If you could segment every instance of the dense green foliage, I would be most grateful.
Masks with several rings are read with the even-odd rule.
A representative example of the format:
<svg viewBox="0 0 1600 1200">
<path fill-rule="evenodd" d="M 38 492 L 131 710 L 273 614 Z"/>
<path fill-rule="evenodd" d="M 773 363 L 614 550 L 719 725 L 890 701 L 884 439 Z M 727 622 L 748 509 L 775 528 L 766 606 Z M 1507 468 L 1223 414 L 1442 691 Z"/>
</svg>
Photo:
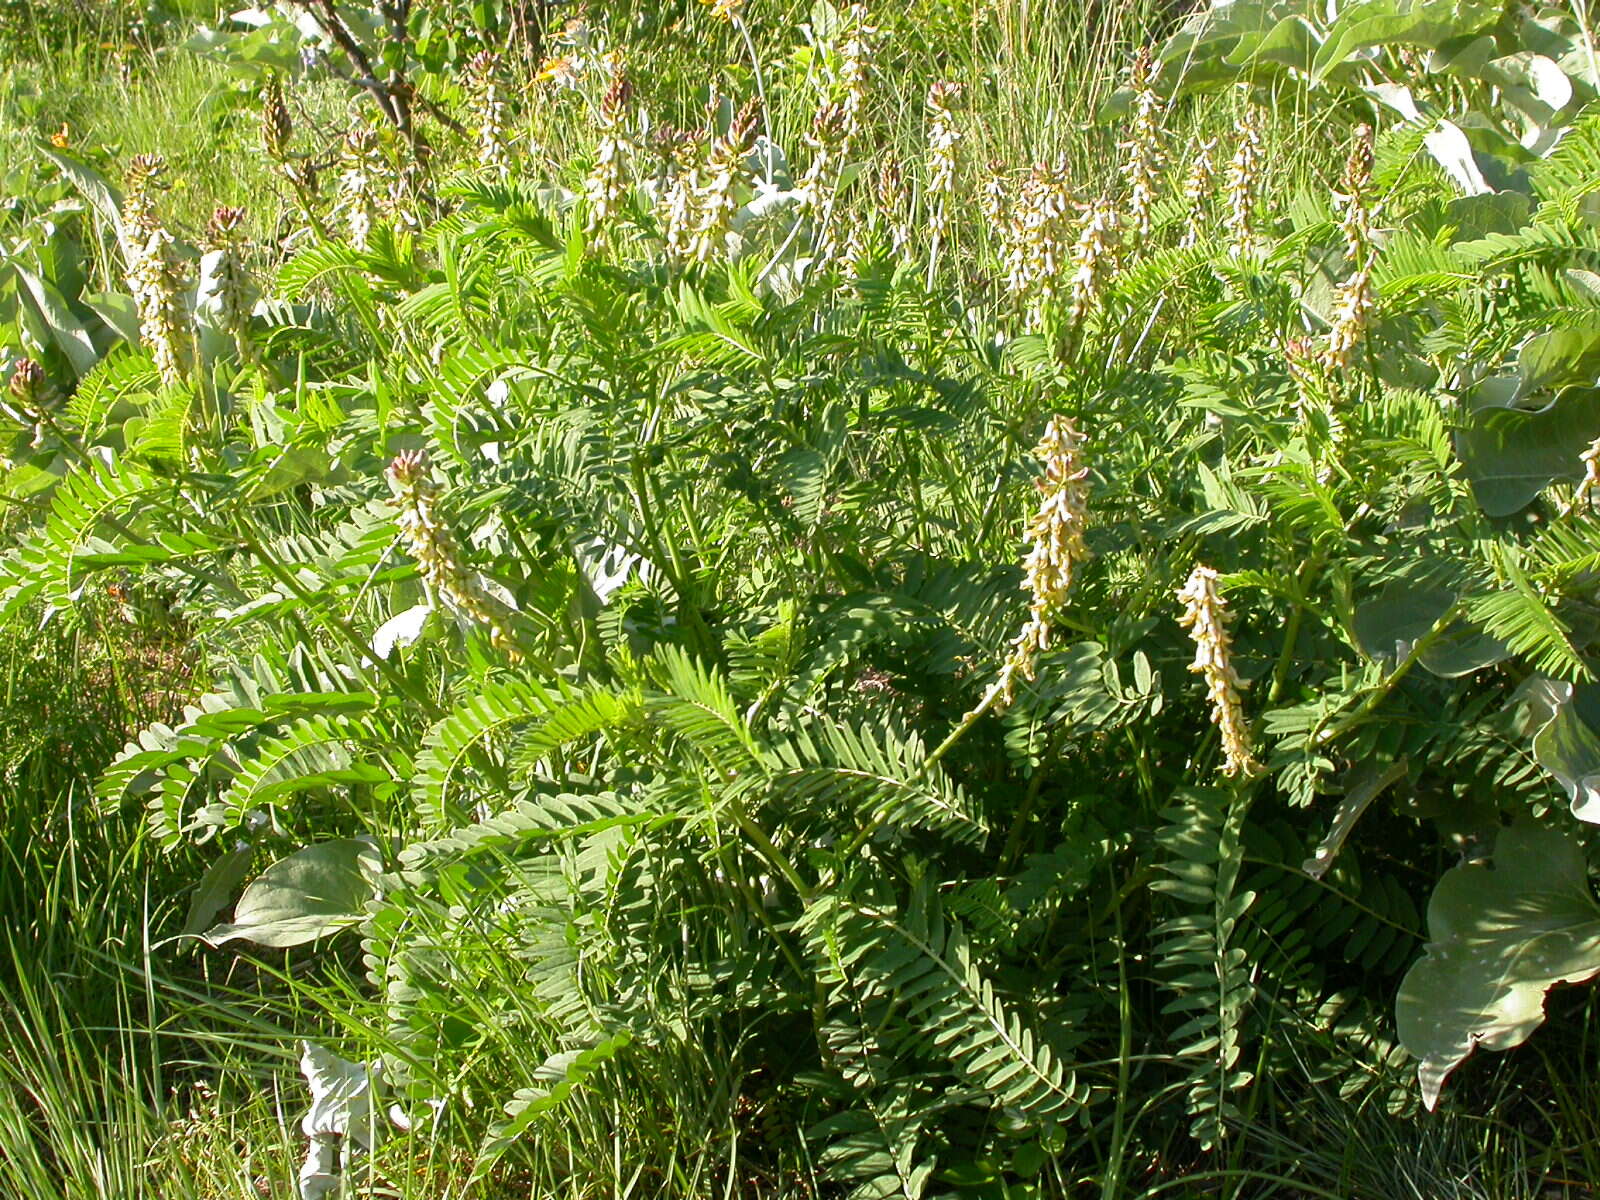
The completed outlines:
<svg viewBox="0 0 1600 1200">
<path fill-rule="evenodd" d="M 205 108 L 237 174 L 79 135 L 38 100 L 36 137 L 7 169 L 0 307 L 9 385 L 0 617 L 16 632 L 2 752 L 17 914 L 80 950 L 47 960 L 110 986 L 65 994 L 13 944 L 1 1003 L 25 1050 L 0 1066 L 0 1169 L 26 1194 L 293 1194 L 305 1140 L 256 1090 L 315 1094 L 299 1187 L 425 1195 L 1199 1195 L 1520 1195 L 1594 1170 L 1581 1067 L 1534 1068 L 1541 1043 L 1592 1045 L 1584 983 L 1600 973 L 1600 913 L 1586 865 L 1600 811 L 1600 391 L 1600 81 L 1585 9 L 1461 2 L 1241 0 L 1194 13 L 929 4 L 901 12 L 708 2 L 672 6 L 288 5 L 194 30 L 167 13 L 122 30 L 129 54 L 205 72 Z M 1531 1108 L 1520 1128 L 1474 1124 L 1507 1091 Z M 114 875 L 86 922 L 78 864 Z M 118 1048 L 95 1058 L 76 1032 L 111 1028 Z"/>
</svg>

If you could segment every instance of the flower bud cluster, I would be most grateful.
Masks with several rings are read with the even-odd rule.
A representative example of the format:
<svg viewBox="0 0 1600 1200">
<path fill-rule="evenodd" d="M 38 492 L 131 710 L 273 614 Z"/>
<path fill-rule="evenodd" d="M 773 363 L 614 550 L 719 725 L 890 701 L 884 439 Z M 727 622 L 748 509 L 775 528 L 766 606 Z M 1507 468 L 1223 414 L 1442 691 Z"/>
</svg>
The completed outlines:
<svg viewBox="0 0 1600 1200">
<path fill-rule="evenodd" d="M 1013 702 L 1017 678 L 1034 680 L 1037 656 L 1050 647 L 1053 617 L 1066 603 L 1077 566 L 1091 556 L 1083 537 L 1088 519 L 1089 472 L 1082 453 L 1084 438 L 1069 418 L 1054 415 L 1034 452 L 1045 468 L 1036 483 L 1040 503 L 1028 525 L 1029 550 L 1024 562 L 1024 588 L 1030 592 L 1029 617 L 1012 645 L 1011 652 L 990 694 L 1002 707 Z"/>
<path fill-rule="evenodd" d="M 8 414 L 20 424 L 33 427 L 32 448 L 37 449 L 44 444 L 45 414 L 55 403 L 57 395 L 50 385 L 41 365 L 33 359 L 21 358 L 15 365 L 8 387 L 10 404 Z"/>
<path fill-rule="evenodd" d="M 519 657 L 502 603 L 493 598 L 466 564 L 454 537 L 437 519 L 434 508 L 439 491 L 431 476 L 425 452 L 405 450 L 394 458 L 385 473 L 398 510 L 397 525 L 408 552 L 416 559 L 421 577 L 438 600 L 486 629 L 493 646 L 513 659 Z"/>
<path fill-rule="evenodd" d="M 1196 647 L 1196 655 L 1190 667 L 1191 671 L 1202 675 L 1206 683 L 1212 721 L 1219 729 L 1224 757 L 1222 773 L 1229 777 L 1246 777 L 1259 771 L 1262 765 L 1253 757 L 1240 697 L 1242 684 L 1231 662 L 1231 641 L 1226 627 L 1227 609 L 1217 591 L 1218 573 L 1210 567 L 1198 564 L 1176 596 L 1185 607 L 1179 623 L 1189 630 Z"/>
<path fill-rule="evenodd" d="M 280 78 L 275 74 L 268 77 L 262 89 L 260 117 L 263 144 L 269 157 L 279 163 L 286 159 L 293 132 L 293 122 L 285 101 Z"/>
</svg>

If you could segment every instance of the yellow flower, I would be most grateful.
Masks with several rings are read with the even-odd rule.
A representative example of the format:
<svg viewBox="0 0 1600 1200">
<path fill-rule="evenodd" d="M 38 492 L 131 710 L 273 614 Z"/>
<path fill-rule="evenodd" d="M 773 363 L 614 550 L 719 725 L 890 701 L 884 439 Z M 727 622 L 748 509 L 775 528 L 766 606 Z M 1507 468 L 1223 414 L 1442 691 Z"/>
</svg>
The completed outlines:
<svg viewBox="0 0 1600 1200">
<path fill-rule="evenodd" d="M 571 55 L 554 55 L 544 59 L 535 77 L 535 82 L 553 84 L 558 87 L 571 88 L 576 87 L 581 77 L 581 69 L 575 57 Z"/>
<path fill-rule="evenodd" d="M 70 135 L 70 127 L 67 122 L 63 122 L 59 131 L 51 135 L 50 142 L 56 149 L 69 149 L 71 144 Z"/>
<path fill-rule="evenodd" d="M 716 19 L 730 23 L 741 15 L 745 0 L 700 0 L 709 7 L 711 16 Z"/>
</svg>

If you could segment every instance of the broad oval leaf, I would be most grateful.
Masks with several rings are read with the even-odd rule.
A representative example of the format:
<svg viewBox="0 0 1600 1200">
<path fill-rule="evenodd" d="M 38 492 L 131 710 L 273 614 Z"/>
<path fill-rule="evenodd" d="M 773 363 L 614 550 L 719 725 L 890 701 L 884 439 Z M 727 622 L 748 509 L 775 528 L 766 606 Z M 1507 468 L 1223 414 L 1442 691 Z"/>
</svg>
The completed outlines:
<svg viewBox="0 0 1600 1200">
<path fill-rule="evenodd" d="M 1489 517 L 1505 517 L 1520 511 L 1557 478 L 1577 481 L 1582 475 L 1581 455 L 1600 430 L 1600 390 L 1573 389 L 1563 392 L 1552 404 L 1536 412 L 1494 408 L 1482 409 L 1473 414 L 1469 426 L 1458 435 L 1457 449 L 1480 507 Z"/>
<path fill-rule="evenodd" d="M 1600 973 L 1600 909 L 1588 887 L 1585 863 L 1578 842 L 1563 833 L 1527 824 L 1503 829 L 1497 840 L 1492 866 L 1478 863 L 1456 867 L 1444 874 L 1428 906 L 1429 946 L 1402 983 L 1397 1000 L 1398 1033 L 1403 1046 L 1419 1059 L 1418 1074 L 1425 1104 L 1432 1110 L 1447 1076 L 1478 1046 L 1501 1051 L 1522 1044 L 1544 1020 L 1545 995 L 1555 984 L 1585 982 Z"/>
<path fill-rule="evenodd" d="M 363 838 L 332 840 L 304 848 L 272 864 L 246 888 L 235 908 L 234 923 L 217 925 L 202 936 L 214 948 L 234 939 L 245 939 L 266 947 L 283 948 L 304 944 L 358 922 L 367 902 L 377 894 L 376 880 L 383 867 L 376 845 Z"/>
</svg>

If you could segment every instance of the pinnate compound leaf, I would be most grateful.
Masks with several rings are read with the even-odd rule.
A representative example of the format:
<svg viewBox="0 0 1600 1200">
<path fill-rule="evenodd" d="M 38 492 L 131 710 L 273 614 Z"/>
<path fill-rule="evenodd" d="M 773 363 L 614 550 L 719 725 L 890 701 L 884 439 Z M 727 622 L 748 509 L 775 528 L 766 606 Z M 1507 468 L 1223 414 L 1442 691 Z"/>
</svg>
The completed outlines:
<svg viewBox="0 0 1600 1200">
<path fill-rule="evenodd" d="M 301 945 L 359 922 L 367 902 L 373 898 L 382 864 L 376 847 L 368 839 L 336 839 L 306 847 L 272 864 L 246 888 L 235 909 L 234 923 L 215 926 L 202 936 L 213 948 L 239 938 L 277 949 Z"/>
<path fill-rule="evenodd" d="M 1492 864 L 1472 863 L 1446 871 L 1430 900 L 1428 915 L 1430 943 L 1401 985 L 1397 1003 L 1398 1033 L 1405 1048 L 1419 1059 L 1418 1074 L 1425 1104 L 1432 1110 L 1448 1075 L 1478 1046 L 1501 1051 L 1521 1045 L 1544 1020 L 1545 995 L 1555 984 L 1585 982 L 1600 973 L 1600 909 L 1588 886 L 1580 844 L 1562 832 L 1520 824 L 1500 832 Z"/>
<path fill-rule="evenodd" d="M 539 1117 L 561 1105 L 609 1061 L 627 1047 L 633 1038 L 630 1032 L 622 1030 L 586 1048 L 561 1052 L 546 1059 L 534 1072 L 538 1085 L 519 1089 L 505 1107 L 506 1118 L 492 1127 L 479 1153 L 473 1176 L 477 1180 Z"/>
</svg>

